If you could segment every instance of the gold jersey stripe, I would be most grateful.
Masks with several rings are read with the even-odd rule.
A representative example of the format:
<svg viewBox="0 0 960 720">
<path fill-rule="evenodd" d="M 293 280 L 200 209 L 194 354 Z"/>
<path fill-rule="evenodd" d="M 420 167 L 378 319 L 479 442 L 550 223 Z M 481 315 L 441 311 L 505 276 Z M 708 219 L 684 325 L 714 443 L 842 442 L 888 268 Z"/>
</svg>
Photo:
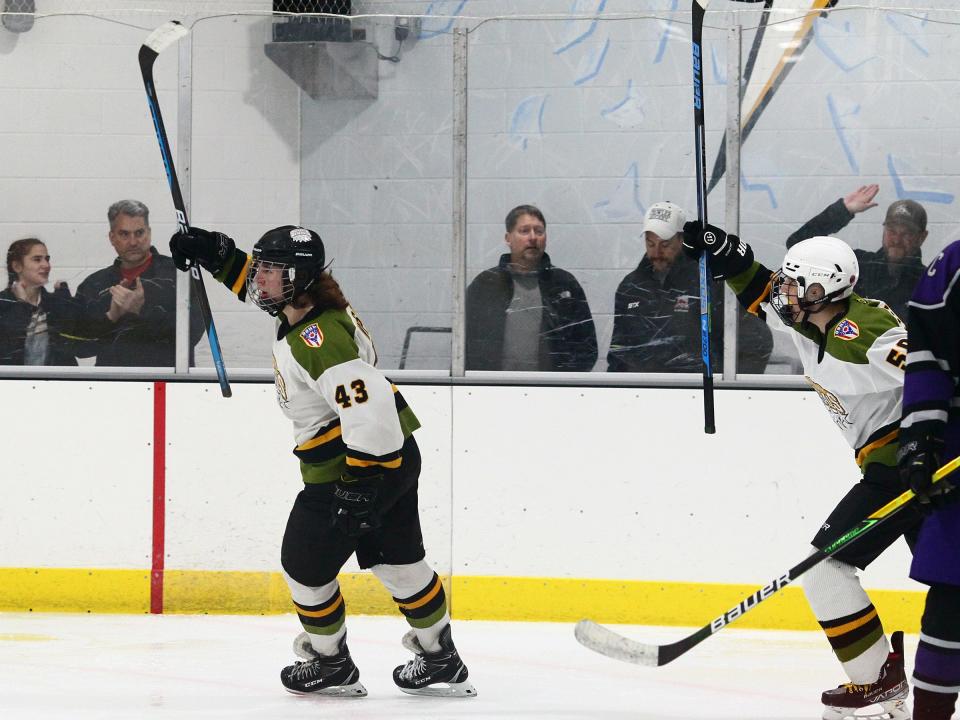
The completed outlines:
<svg viewBox="0 0 960 720">
<path fill-rule="evenodd" d="M 442 587 L 439 577 L 437 577 L 433 586 L 429 592 L 422 598 L 416 601 L 409 603 L 398 603 L 399 608 L 407 610 L 413 610 L 424 606 L 437 596 Z"/>
<path fill-rule="evenodd" d="M 235 294 L 239 294 L 246 280 L 247 273 L 253 257 L 247 253 L 245 262 L 237 278 L 231 287 L 231 291 Z"/>
<path fill-rule="evenodd" d="M 758 315 L 758 311 L 761 304 L 764 300 L 769 299 L 772 287 L 772 279 L 768 281 L 763 292 L 747 309 L 748 313 L 754 315 Z"/>
<path fill-rule="evenodd" d="M 301 451 L 309 450 L 332 440 L 342 435 L 342 429 L 340 425 L 337 425 L 321 435 L 311 439 L 297 446 L 296 450 Z"/>
<path fill-rule="evenodd" d="M 886 435 L 865 446 L 857 453 L 856 462 L 859 467 L 863 462 L 868 454 L 873 451 L 894 441 L 898 438 L 899 429 L 895 429 Z"/>
<path fill-rule="evenodd" d="M 346 459 L 347 466 L 361 467 L 382 466 L 391 469 L 395 469 L 400 467 L 402 462 L 402 458 L 397 458 L 387 461 L 363 460 L 352 457 L 348 455 Z"/>
<path fill-rule="evenodd" d="M 869 613 L 862 617 L 836 627 L 824 628 L 825 634 L 830 638 L 839 636 L 850 632 L 866 624 L 876 618 L 878 614 L 875 608 Z"/>
<path fill-rule="evenodd" d="M 344 604 L 344 600 L 342 595 L 340 595 L 335 603 L 329 607 L 324 609 L 312 611 L 305 610 L 294 602 L 295 607 L 298 614 L 307 617 L 321 618 L 332 614 Z"/>
</svg>

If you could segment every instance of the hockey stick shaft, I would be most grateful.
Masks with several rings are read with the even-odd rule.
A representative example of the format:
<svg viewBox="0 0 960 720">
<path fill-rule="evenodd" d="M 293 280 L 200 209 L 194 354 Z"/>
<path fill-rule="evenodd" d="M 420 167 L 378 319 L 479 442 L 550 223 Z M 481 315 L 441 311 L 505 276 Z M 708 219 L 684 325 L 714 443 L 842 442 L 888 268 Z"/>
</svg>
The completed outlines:
<svg viewBox="0 0 960 720">
<path fill-rule="evenodd" d="M 186 232 L 189 225 L 185 206 L 162 116 L 153 76 L 153 65 L 159 54 L 167 47 L 177 42 L 189 32 L 184 26 L 173 20 L 153 30 L 139 50 L 139 62 L 148 102 L 176 213 L 178 227 L 181 232 Z M 192 287 L 199 305 L 223 397 L 230 397 L 233 393 L 227 377 L 219 340 L 199 266 L 194 263 L 189 268 Z"/>
<path fill-rule="evenodd" d="M 709 0 L 692 0 L 692 44 L 693 96 L 698 216 L 702 228 L 708 223 L 707 212 L 706 148 L 705 149 L 702 35 L 705 11 Z M 701 350 L 703 369 L 704 433 L 711 434 L 716 433 L 715 422 L 713 380 L 711 357 L 711 334 L 712 314 L 709 263 L 705 249 L 699 259 L 700 320 L 701 338 Z"/>
<path fill-rule="evenodd" d="M 913 491 L 907 490 L 873 513 L 828 546 L 810 555 L 801 562 L 692 634 L 674 643 L 663 645 L 653 645 L 631 640 L 603 626 L 588 620 L 580 620 L 575 629 L 575 635 L 582 644 L 590 649 L 618 660 L 655 667 L 664 665 L 689 651 L 703 641 L 745 614 L 795 580 L 808 570 L 827 558 L 834 555 L 894 516 L 915 498 Z M 933 476 L 934 483 L 955 472 L 960 465 L 960 456 L 938 469 Z"/>
</svg>

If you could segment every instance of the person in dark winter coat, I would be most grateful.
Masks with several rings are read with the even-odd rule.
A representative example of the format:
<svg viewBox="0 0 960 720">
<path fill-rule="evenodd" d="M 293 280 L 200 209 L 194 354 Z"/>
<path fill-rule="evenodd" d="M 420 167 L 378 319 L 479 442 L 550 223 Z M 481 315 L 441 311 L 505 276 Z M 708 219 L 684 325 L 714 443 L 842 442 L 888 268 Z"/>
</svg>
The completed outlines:
<svg viewBox="0 0 960 720">
<path fill-rule="evenodd" d="M 510 211 L 505 219 L 506 231 L 505 240 L 511 251 L 501 256 L 498 266 L 481 272 L 468 286 L 466 301 L 466 369 L 472 370 L 555 371 L 590 371 L 596 362 L 598 349 L 594 323 L 583 289 L 572 274 L 554 266 L 544 250 L 546 242 L 546 222 L 541 211 L 532 205 L 521 205 Z"/>
<path fill-rule="evenodd" d="M 95 339 L 81 344 L 79 357 L 96 356 L 96 366 L 135 367 L 171 367 L 175 366 L 176 288 L 176 269 L 171 257 L 160 255 L 152 245 L 148 208 L 137 200 L 121 200 L 110 207 L 107 214 L 110 225 L 109 238 L 117 253 L 117 258 L 111 265 L 88 276 L 78 287 L 77 297 L 85 306 L 82 330 L 85 337 Z M 202 336 L 204 330 L 195 299 L 191 296 L 190 343 L 190 365 L 193 365 L 193 348 Z"/>
<path fill-rule="evenodd" d="M 925 268 L 921 256 L 921 247 L 927 236 L 927 213 L 921 204 L 909 199 L 894 201 L 888 208 L 883 225 L 882 247 L 877 251 L 855 250 L 861 275 L 857 283 L 860 296 L 883 301 L 906 323 L 907 317 L 907 304 Z M 861 187 L 833 203 L 787 238 L 786 245 L 788 249 L 802 240 L 816 236 L 834 235 L 847 225 L 858 214 L 877 206 L 873 201 L 879 190 L 879 185 L 874 184 Z"/>
<path fill-rule="evenodd" d="M 74 333 L 80 314 L 79 305 L 74 301 L 66 284 L 59 281 L 52 293 L 45 289 L 51 269 L 50 257 L 46 245 L 37 238 L 25 238 L 12 243 L 7 254 L 8 287 L 0 293 L 0 365 L 76 366 Z"/>
<path fill-rule="evenodd" d="M 646 252 L 637 268 L 627 275 L 617 288 L 614 305 L 614 328 L 607 360 L 610 372 L 701 372 L 699 273 L 698 263 L 681 252 L 685 212 L 670 201 L 652 204 L 645 217 L 644 232 Z M 737 372 L 744 374 L 763 374 L 773 347 L 772 332 L 758 319 L 738 308 L 741 327 L 738 348 Z M 723 345 L 723 290 L 721 282 L 712 285 L 712 365 L 718 371 L 722 371 Z"/>
</svg>

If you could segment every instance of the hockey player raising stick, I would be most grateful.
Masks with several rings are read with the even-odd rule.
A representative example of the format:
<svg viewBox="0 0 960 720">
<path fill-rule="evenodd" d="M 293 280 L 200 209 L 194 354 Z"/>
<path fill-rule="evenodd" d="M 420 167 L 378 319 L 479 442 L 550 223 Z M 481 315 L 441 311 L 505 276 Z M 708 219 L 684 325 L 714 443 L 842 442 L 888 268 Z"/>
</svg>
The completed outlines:
<svg viewBox="0 0 960 720">
<path fill-rule="evenodd" d="M 960 277 L 960 240 L 949 245 L 922 275 L 908 306 L 910 351 L 907 358 L 901 438 L 900 465 L 904 484 L 913 490 L 930 513 L 921 526 L 910 574 L 913 579 L 929 585 L 914 668 L 914 720 L 951 720 L 960 689 L 960 501 L 960 491 L 951 488 L 947 479 L 931 487 L 931 475 L 940 462 L 960 456 L 960 405 L 956 379 L 960 373 L 960 293 L 957 282 Z"/>
<path fill-rule="evenodd" d="M 744 241 L 713 226 L 692 222 L 684 227 L 684 248 L 695 257 L 705 250 L 710 256 L 710 269 L 715 279 L 725 279 L 746 309 L 762 318 L 774 329 L 790 332 L 806 376 L 854 452 L 862 479 L 844 496 L 811 541 L 820 550 L 902 492 L 896 459 L 908 334 L 897 316 L 882 302 L 864 299 L 852 292 L 859 273 L 857 259 L 849 245 L 834 237 L 810 237 L 789 249 L 777 273 L 754 261 L 752 249 Z M 856 710 L 880 703 L 884 712 L 857 718 L 909 719 L 905 703 L 908 691 L 903 658 L 902 632 L 892 633 L 892 652 L 877 612 L 861 585 L 856 568 L 864 569 L 902 534 L 912 544 L 921 520 L 920 514 L 908 508 L 868 535 L 807 571 L 803 578 L 804 594 L 851 682 L 823 692 L 824 720 L 851 718 Z"/>
<path fill-rule="evenodd" d="M 420 423 L 401 395 L 375 366 L 376 356 L 372 340 L 326 267 L 324 245 L 315 231 L 287 225 L 267 232 L 255 245 L 251 256 L 237 249 L 229 236 L 192 227 L 170 239 L 172 256 L 182 270 L 186 259 L 197 261 L 243 300 L 246 296 L 278 321 L 273 351 L 277 400 L 283 412 L 292 421 L 305 488 L 296 497 L 282 540 L 281 563 L 303 630 L 293 647 L 304 660 L 282 669 L 281 682 L 290 692 L 360 697 L 367 695 L 346 644 L 345 607 L 336 576 L 354 552 L 361 568 L 370 568 L 390 592 L 412 629 L 403 637 L 403 645 L 415 654 L 414 659 L 395 669 L 392 678 L 403 692 L 425 695 L 472 696 L 476 694 L 452 640 L 448 609 L 441 580 L 425 561 L 416 496 L 421 459 L 413 433 Z"/>
</svg>

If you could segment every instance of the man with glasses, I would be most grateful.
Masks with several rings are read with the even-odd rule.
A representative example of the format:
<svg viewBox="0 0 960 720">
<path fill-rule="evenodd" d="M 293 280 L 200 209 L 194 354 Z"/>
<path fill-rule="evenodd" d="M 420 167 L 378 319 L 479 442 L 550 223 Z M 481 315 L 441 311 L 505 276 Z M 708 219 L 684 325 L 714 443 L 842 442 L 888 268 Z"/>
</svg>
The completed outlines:
<svg viewBox="0 0 960 720">
<path fill-rule="evenodd" d="M 856 249 L 861 275 L 858 281 L 858 293 L 862 296 L 884 301 L 906 323 L 907 304 L 916 285 L 925 270 L 921 257 L 921 247 L 927 236 L 927 213 L 921 204 L 909 199 L 894 201 L 888 208 L 883 225 L 882 247 L 874 252 Z M 861 187 L 835 202 L 805 224 L 787 239 L 786 245 L 789 249 L 802 240 L 816 236 L 834 235 L 848 224 L 855 215 L 877 206 L 873 201 L 879 190 L 877 183 Z"/>
</svg>

